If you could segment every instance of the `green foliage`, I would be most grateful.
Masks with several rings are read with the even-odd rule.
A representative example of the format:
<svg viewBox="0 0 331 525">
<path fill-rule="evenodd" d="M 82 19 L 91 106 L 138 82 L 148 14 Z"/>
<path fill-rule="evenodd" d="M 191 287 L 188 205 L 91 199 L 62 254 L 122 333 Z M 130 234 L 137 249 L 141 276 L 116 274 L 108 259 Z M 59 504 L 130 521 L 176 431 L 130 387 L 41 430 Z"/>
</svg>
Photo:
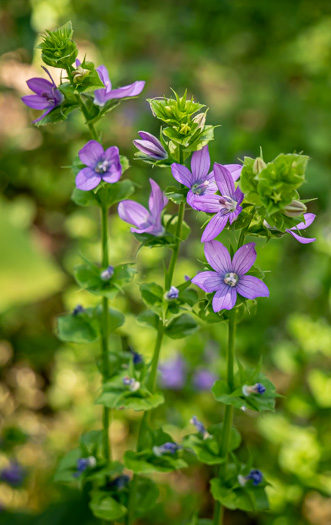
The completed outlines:
<svg viewBox="0 0 331 525">
<path fill-rule="evenodd" d="M 211 480 L 211 492 L 215 500 L 218 501 L 227 508 L 233 510 L 237 509 L 245 511 L 260 511 L 269 509 L 268 499 L 264 487 L 259 486 L 255 487 L 252 485 L 243 487 L 237 486 L 238 487 L 229 488 L 225 485 L 222 482 L 218 477 Z"/>
<path fill-rule="evenodd" d="M 78 50 L 76 44 L 72 39 L 73 33 L 72 23 L 69 21 L 64 25 L 53 31 L 46 30 L 43 36 L 43 39 L 41 43 L 38 47 L 42 52 L 41 56 L 45 64 L 58 68 L 68 69 L 73 64 L 78 54 Z"/>
<path fill-rule="evenodd" d="M 58 332 L 58 336 L 61 341 L 75 343 L 90 343 L 96 341 L 101 336 L 102 312 L 99 306 L 95 308 L 87 308 L 83 311 L 76 314 L 67 314 L 58 317 L 58 323 L 57 328 Z M 108 310 L 108 326 L 109 332 L 113 332 L 124 323 L 124 315 L 116 309 L 110 308 Z"/>
<path fill-rule="evenodd" d="M 97 491 L 92 491 L 91 496 L 90 507 L 93 513 L 97 518 L 110 521 L 117 520 L 121 519 L 127 513 L 127 509 L 113 498 L 109 494 L 107 491 L 99 490 L 95 490 Z"/>
<path fill-rule="evenodd" d="M 193 451 L 197 457 L 199 461 L 208 465 L 218 465 L 224 462 L 224 457 L 221 456 L 220 451 L 220 439 L 222 434 L 223 424 L 217 424 L 219 425 L 214 425 L 208 429 L 209 436 L 204 438 L 200 433 L 191 434 L 183 438 L 183 446 Z M 233 426 L 231 431 L 229 452 L 239 447 L 241 441 L 241 437 L 238 431 Z"/>
<path fill-rule="evenodd" d="M 76 188 L 73 190 L 71 198 L 77 205 L 85 207 L 88 206 L 95 206 L 111 208 L 112 206 L 125 199 L 126 199 L 134 193 L 134 186 L 130 180 L 123 180 L 116 183 L 108 184 L 101 183 L 95 190 L 85 191 Z M 121 157 L 121 163 L 123 171 L 128 168 L 128 162 L 126 157 Z M 76 171 L 78 172 L 80 168 Z"/>
<path fill-rule="evenodd" d="M 186 314 L 181 315 L 176 317 L 171 320 L 165 329 L 165 334 L 169 337 L 173 339 L 179 339 L 187 336 L 192 334 L 198 329 L 198 325 L 190 315 Z"/>
</svg>

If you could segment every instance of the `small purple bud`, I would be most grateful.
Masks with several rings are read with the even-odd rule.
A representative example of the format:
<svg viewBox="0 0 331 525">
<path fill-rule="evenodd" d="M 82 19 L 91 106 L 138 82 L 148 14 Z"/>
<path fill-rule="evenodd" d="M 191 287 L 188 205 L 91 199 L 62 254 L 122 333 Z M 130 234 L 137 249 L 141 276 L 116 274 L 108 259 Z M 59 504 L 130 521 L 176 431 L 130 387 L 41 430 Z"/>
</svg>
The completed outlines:
<svg viewBox="0 0 331 525">
<path fill-rule="evenodd" d="M 134 392 L 138 390 L 140 387 L 140 382 L 135 380 L 134 378 L 129 378 L 131 377 L 127 376 L 123 378 L 123 385 L 129 387 L 130 391 Z"/>
<path fill-rule="evenodd" d="M 171 454 L 175 454 L 182 447 L 177 444 L 178 443 L 170 442 L 166 442 L 166 443 L 160 446 L 154 446 L 153 449 L 153 453 L 158 457 L 168 453 Z"/>
<path fill-rule="evenodd" d="M 126 475 L 120 475 L 109 482 L 108 485 L 109 488 L 114 488 L 118 490 L 119 491 L 123 490 L 130 480 L 130 477 Z"/>
<path fill-rule="evenodd" d="M 184 278 L 186 282 L 192 281 L 191 280 L 191 278 L 187 275 L 185 275 Z"/>
<path fill-rule="evenodd" d="M 165 298 L 168 300 L 173 300 L 177 299 L 179 295 L 179 291 L 175 286 L 171 286 L 170 290 L 167 293 L 166 291 Z"/>
<path fill-rule="evenodd" d="M 107 281 L 110 280 L 114 273 L 114 267 L 110 265 L 108 268 L 101 272 L 100 276 L 103 281 Z"/>
<path fill-rule="evenodd" d="M 87 458 L 79 458 L 77 461 L 77 472 L 74 473 L 74 477 L 78 477 L 85 471 L 90 468 L 94 468 L 96 466 L 97 462 L 95 457 L 94 456 L 90 456 Z"/>
<path fill-rule="evenodd" d="M 158 160 L 167 159 L 168 155 L 162 144 L 159 139 L 147 132 L 141 131 L 140 130 L 139 134 L 142 140 L 134 140 L 133 142 L 137 149 L 141 151 L 145 155 L 153 159 Z"/>
<path fill-rule="evenodd" d="M 131 353 L 133 360 L 134 365 L 136 365 L 140 364 L 144 362 L 144 360 L 143 356 L 130 347 L 129 348 L 129 352 Z"/>
<path fill-rule="evenodd" d="M 206 439 L 212 436 L 208 433 L 204 425 L 198 420 L 196 416 L 193 416 L 190 421 L 190 423 L 194 425 L 198 432 L 202 435 L 203 439 Z"/>
<path fill-rule="evenodd" d="M 245 486 L 248 481 L 251 480 L 253 481 L 253 485 L 255 486 L 259 485 L 262 481 L 263 480 L 263 476 L 261 471 L 257 469 L 252 469 L 248 475 L 246 476 L 239 475 L 238 478 L 238 482 L 239 482 L 241 486 Z"/>
<path fill-rule="evenodd" d="M 255 384 L 250 386 L 248 385 L 243 385 L 242 390 L 243 395 L 246 397 L 247 397 L 252 394 L 259 394 L 261 395 L 265 393 L 266 389 L 261 383 L 257 383 Z"/>
<path fill-rule="evenodd" d="M 82 305 L 77 305 L 73 310 L 72 315 L 75 316 L 79 315 L 79 314 L 84 312 L 85 310 Z"/>
</svg>

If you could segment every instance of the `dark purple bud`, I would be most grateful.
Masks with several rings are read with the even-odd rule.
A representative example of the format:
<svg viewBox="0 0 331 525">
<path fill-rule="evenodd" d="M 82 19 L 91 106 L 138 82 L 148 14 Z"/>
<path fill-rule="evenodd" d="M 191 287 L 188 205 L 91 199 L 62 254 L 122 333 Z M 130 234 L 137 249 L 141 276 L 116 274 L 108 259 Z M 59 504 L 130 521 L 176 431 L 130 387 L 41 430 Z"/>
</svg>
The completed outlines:
<svg viewBox="0 0 331 525">
<path fill-rule="evenodd" d="M 243 385 L 242 390 L 243 395 L 247 397 L 252 394 L 259 394 L 261 395 L 265 393 L 266 389 L 261 383 L 257 383 L 255 384 L 250 386 L 248 385 Z"/>
<path fill-rule="evenodd" d="M 173 300 L 177 299 L 179 295 L 179 291 L 175 286 L 171 286 L 170 290 L 167 292 L 166 292 L 165 296 L 167 300 Z"/>
<path fill-rule="evenodd" d="M 120 475 L 109 482 L 108 485 L 109 488 L 113 488 L 119 491 L 123 490 L 130 480 L 130 477 L 126 475 Z"/>
<path fill-rule="evenodd" d="M 110 265 L 108 268 L 101 272 L 100 276 L 103 281 L 107 281 L 110 280 L 114 273 L 114 267 Z"/>
<path fill-rule="evenodd" d="M 196 416 L 193 416 L 190 421 L 190 423 L 194 425 L 198 432 L 202 435 L 203 439 L 206 439 L 211 436 L 210 435 L 203 424 L 198 420 Z"/>
<path fill-rule="evenodd" d="M 84 312 L 85 310 L 82 305 L 77 305 L 74 309 L 72 313 L 73 316 L 77 316 L 79 314 Z"/>
<path fill-rule="evenodd" d="M 9 466 L 3 469 L 0 473 L 0 481 L 2 481 L 14 487 L 20 486 L 22 483 L 25 477 L 26 473 L 24 469 L 16 462 L 12 462 Z"/>
<path fill-rule="evenodd" d="M 144 362 L 143 356 L 134 350 L 133 348 L 129 347 L 129 350 L 132 355 L 133 359 L 134 366 L 140 364 Z"/>
<path fill-rule="evenodd" d="M 254 487 L 255 486 L 259 485 L 262 481 L 263 480 L 263 476 L 261 471 L 257 469 L 252 469 L 247 476 L 238 475 L 238 480 L 241 486 L 245 486 L 245 484 L 250 480 L 254 481 L 253 482 Z"/>
<path fill-rule="evenodd" d="M 153 453 L 157 456 L 159 457 L 165 454 L 174 454 L 182 447 L 177 444 L 178 443 L 170 442 L 166 442 L 166 443 L 160 446 L 154 446 L 153 449 Z"/>
</svg>

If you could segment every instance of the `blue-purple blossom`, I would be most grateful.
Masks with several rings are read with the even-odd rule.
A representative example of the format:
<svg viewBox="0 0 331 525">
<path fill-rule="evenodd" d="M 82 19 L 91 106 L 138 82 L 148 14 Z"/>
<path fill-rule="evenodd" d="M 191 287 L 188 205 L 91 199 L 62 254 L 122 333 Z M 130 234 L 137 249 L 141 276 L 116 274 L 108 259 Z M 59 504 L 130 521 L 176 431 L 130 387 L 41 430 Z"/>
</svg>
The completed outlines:
<svg viewBox="0 0 331 525">
<path fill-rule="evenodd" d="M 177 299 L 179 295 L 179 291 L 175 286 L 171 286 L 169 290 L 165 295 L 167 300 L 173 300 Z"/>
<path fill-rule="evenodd" d="M 266 389 L 261 383 L 257 383 L 253 385 L 243 385 L 242 390 L 243 395 L 247 397 L 253 393 L 261 395 L 265 393 Z"/>
<path fill-rule="evenodd" d="M 162 144 L 159 139 L 147 132 L 139 131 L 138 133 L 142 140 L 138 139 L 133 141 L 134 144 L 138 150 L 152 159 L 159 160 L 167 159 L 168 155 Z"/>
<path fill-rule="evenodd" d="M 297 233 L 295 233 L 297 229 L 298 231 L 303 230 L 310 226 L 313 222 L 315 219 L 316 215 L 311 213 L 307 213 L 303 215 L 304 219 L 304 221 L 289 229 L 286 229 L 286 232 L 290 234 L 299 242 L 303 244 L 307 244 L 316 241 L 316 239 L 314 238 L 307 238 L 303 237 Z"/>
<path fill-rule="evenodd" d="M 209 264 L 216 271 L 207 271 L 197 274 L 191 281 L 207 293 L 216 292 L 213 298 L 212 305 L 215 313 L 223 309 L 230 310 L 235 306 L 237 298 L 237 293 L 248 299 L 254 299 L 258 297 L 269 297 L 269 291 L 267 286 L 261 280 L 254 276 L 250 275 L 246 275 L 255 262 L 256 258 L 255 243 L 253 242 L 246 244 L 237 250 L 232 259 L 226 247 L 220 241 L 211 241 L 206 243 L 204 249 L 206 258 Z"/>
<path fill-rule="evenodd" d="M 175 390 L 180 390 L 185 385 L 186 379 L 186 364 L 183 358 L 179 354 L 176 358 L 165 361 L 158 367 L 161 373 L 160 382 L 162 387 L 166 389 Z"/>
<path fill-rule="evenodd" d="M 100 276 L 102 280 L 106 281 L 110 280 L 114 273 L 114 267 L 110 265 L 105 270 L 101 272 Z"/>
<path fill-rule="evenodd" d="M 145 85 L 145 81 L 137 81 L 132 84 L 121 87 L 117 89 L 112 89 L 112 86 L 107 69 L 103 64 L 96 69 L 98 73 L 101 80 L 106 87 L 99 89 L 94 92 L 94 104 L 101 107 L 105 105 L 109 100 L 116 99 L 126 98 L 131 97 L 135 97 L 141 93 Z"/>
<path fill-rule="evenodd" d="M 126 487 L 130 480 L 130 477 L 126 475 L 123 474 L 118 476 L 112 480 L 108 482 L 107 486 L 110 488 L 114 488 L 119 491 L 123 490 Z"/>
<path fill-rule="evenodd" d="M 120 179 L 122 172 L 122 167 L 120 162 L 119 149 L 115 146 L 110 147 L 104 151 L 104 150 L 100 143 L 94 140 L 90 140 L 79 152 L 80 161 L 87 166 L 80 170 L 76 177 L 76 185 L 78 189 L 88 191 L 97 187 L 102 180 L 108 183 L 115 183 Z"/>
<path fill-rule="evenodd" d="M 26 474 L 25 469 L 22 468 L 20 464 L 13 460 L 8 467 L 3 468 L 0 472 L 0 481 L 4 482 L 11 486 L 16 487 L 20 486 L 24 480 Z"/>
<path fill-rule="evenodd" d="M 175 454 L 180 448 L 181 450 L 181 446 L 174 442 L 167 442 L 160 446 L 154 446 L 152 450 L 155 456 L 159 457 L 165 454 Z"/>
<path fill-rule="evenodd" d="M 190 189 L 187 195 L 187 201 L 190 206 L 195 209 L 200 210 L 198 204 L 203 196 L 215 194 L 218 188 L 215 182 L 214 171 L 209 173 L 210 165 L 210 157 L 208 148 L 208 144 L 200 150 L 193 153 L 191 161 L 191 171 L 183 165 L 175 163 L 171 165 L 172 175 L 177 181 Z M 239 178 L 241 172 L 242 166 L 235 164 L 224 165 L 232 177 L 233 182 Z M 216 163 L 214 166 L 214 170 L 215 170 Z"/>
<path fill-rule="evenodd" d="M 168 200 L 164 195 L 161 189 L 155 181 L 151 179 L 149 179 L 151 186 L 151 193 L 149 199 L 149 210 L 137 202 L 130 200 L 125 200 L 120 203 L 118 207 L 118 214 L 122 220 L 135 226 L 131 230 L 131 232 L 140 233 L 147 233 L 158 237 L 164 233 L 164 229 L 161 223 L 161 215 L 164 208 L 167 204 Z"/>
<path fill-rule="evenodd" d="M 198 199 L 194 200 L 194 205 L 195 209 L 209 213 L 216 213 L 210 221 L 205 229 L 200 242 L 205 242 L 210 241 L 217 237 L 225 227 L 229 220 L 231 225 L 236 219 L 242 210 L 240 205 L 243 200 L 244 196 L 239 187 L 235 188 L 233 176 L 227 166 L 215 163 L 213 172 L 216 185 L 221 195 L 207 193 L 200 195 Z"/>
<path fill-rule="evenodd" d="M 75 316 L 79 315 L 79 314 L 84 312 L 85 310 L 83 306 L 79 304 L 73 309 L 72 315 Z"/>
<path fill-rule="evenodd" d="M 94 456 L 90 456 L 86 458 L 78 458 L 76 466 L 77 470 L 74 474 L 74 477 L 78 477 L 85 471 L 90 468 L 94 468 L 96 466 L 97 462 L 95 457 Z"/>
<path fill-rule="evenodd" d="M 36 95 L 28 95 L 21 98 L 24 104 L 33 109 L 41 110 L 45 110 L 43 114 L 32 122 L 35 123 L 41 120 L 55 108 L 63 102 L 64 98 L 63 94 L 58 90 L 56 85 L 48 70 L 43 65 L 42 67 L 49 77 L 50 77 L 51 81 L 39 77 L 30 79 L 26 82 L 28 86 Z"/>
<path fill-rule="evenodd" d="M 196 389 L 201 391 L 206 390 L 210 390 L 216 380 L 217 379 L 215 374 L 206 369 L 200 369 L 195 372 L 193 378 L 193 384 Z"/>
<path fill-rule="evenodd" d="M 131 347 L 129 347 L 129 352 L 131 353 L 133 360 L 134 365 L 137 365 L 144 362 L 144 359 L 142 355 L 137 352 Z"/>
<path fill-rule="evenodd" d="M 192 416 L 190 423 L 194 425 L 197 431 L 202 435 L 203 439 L 207 439 L 207 438 L 211 437 L 202 422 L 200 422 L 196 416 Z"/>
<path fill-rule="evenodd" d="M 135 392 L 140 388 L 140 382 L 134 379 L 135 378 L 129 378 L 131 377 L 127 376 L 123 378 L 123 385 L 129 387 L 130 391 Z"/>
<path fill-rule="evenodd" d="M 245 486 L 247 482 L 251 480 L 253 481 L 253 485 L 255 486 L 259 485 L 262 481 L 263 480 L 263 476 L 261 471 L 257 469 L 252 469 L 247 476 L 239 475 L 238 478 L 239 483 L 241 486 Z"/>
</svg>

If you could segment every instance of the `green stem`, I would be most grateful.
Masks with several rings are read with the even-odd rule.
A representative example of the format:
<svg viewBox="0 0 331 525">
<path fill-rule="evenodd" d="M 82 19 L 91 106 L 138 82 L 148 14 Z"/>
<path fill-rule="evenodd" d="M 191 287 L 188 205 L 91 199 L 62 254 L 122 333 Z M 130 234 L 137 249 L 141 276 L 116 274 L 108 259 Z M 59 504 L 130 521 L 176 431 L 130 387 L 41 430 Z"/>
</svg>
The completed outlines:
<svg viewBox="0 0 331 525">
<path fill-rule="evenodd" d="M 103 296 L 102 303 L 102 335 L 101 339 L 102 361 L 102 369 L 103 381 L 106 382 L 109 376 L 108 340 L 109 336 L 108 321 L 108 299 Z M 109 264 L 108 243 L 108 208 L 104 206 L 101 208 L 102 218 L 101 222 L 102 224 L 102 267 L 107 268 Z M 109 435 L 110 411 L 107 407 L 103 407 L 103 447 L 104 457 L 107 462 L 109 462 L 111 458 L 111 453 Z"/>
<path fill-rule="evenodd" d="M 230 393 L 234 388 L 234 360 L 235 344 L 236 322 L 236 310 L 232 309 L 229 313 L 228 328 L 227 366 L 227 382 Z M 226 474 L 229 448 L 231 434 L 233 415 L 233 407 L 230 405 L 226 405 L 225 410 L 222 433 L 220 447 L 220 455 L 224 457 L 224 461 L 219 470 L 219 477 L 223 479 Z M 213 525 L 222 525 L 223 519 L 223 514 L 220 502 L 216 501 L 215 506 L 213 522 Z"/>
<path fill-rule="evenodd" d="M 179 210 L 178 215 L 176 231 L 175 236 L 176 234 L 176 243 L 172 253 L 171 259 L 170 260 L 168 272 L 167 271 L 165 282 L 166 280 L 166 290 L 170 289 L 173 277 L 174 271 L 178 256 L 180 244 L 181 230 L 184 217 L 185 207 L 185 202 L 181 202 L 179 206 Z"/>
</svg>

